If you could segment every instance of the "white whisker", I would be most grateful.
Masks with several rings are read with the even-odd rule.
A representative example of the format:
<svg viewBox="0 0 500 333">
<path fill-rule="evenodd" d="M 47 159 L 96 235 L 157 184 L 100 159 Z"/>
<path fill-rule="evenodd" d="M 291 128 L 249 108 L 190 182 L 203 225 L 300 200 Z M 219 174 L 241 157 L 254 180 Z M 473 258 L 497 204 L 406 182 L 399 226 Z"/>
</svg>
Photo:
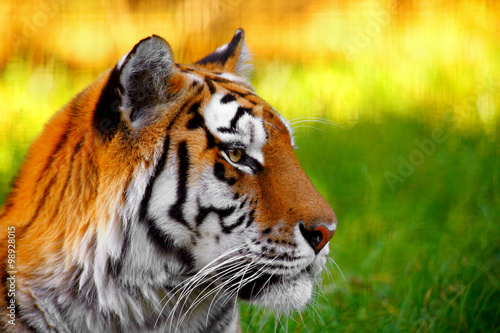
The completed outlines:
<svg viewBox="0 0 500 333">
<path fill-rule="evenodd" d="M 296 124 L 307 122 L 314 122 L 319 123 L 333 127 L 344 128 L 346 128 L 342 125 L 338 124 L 338 123 L 328 119 L 316 117 L 299 117 L 293 119 L 289 121 L 292 127 Z"/>
<path fill-rule="evenodd" d="M 317 130 L 323 132 L 327 132 L 324 130 L 313 126 L 305 125 L 301 125 L 299 126 L 293 127 L 294 131 L 295 131 L 300 128 L 308 128 Z"/>
<path fill-rule="evenodd" d="M 248 332 L 251 325 L 251 324 L 256 317 L 256 316 L 260 314 L 262 315 L 263 311 L 263 309 L 259 308 L 257 308 L 257 312 L 252 316 L 252 318 L 249 323 L 246 330 L 244 331 L 247 332 Z"/>
<path fill-rule="evenodd" d="M 326 258 L 329 259 L 337 268 L 341 274 L 345 283 L 346 286 L 349 290 L 349 287 L 346 280 L 344 275 L 342 271 L 335 261 L 334 260 L 333 258 L 329 257 Z"/>
<path fill-rule="evenodd" d="M 231 248 L 223 253 L 206 265 L 198 272 L 193 276 L 181 283 L 169 292 L 160 302 L 160 304 L 167 297 L 169 298 L 162 307 L 155 322 L 155 327 L 165 307 L 169 305 L 172 299 L 180 293 L 170 312 L 165 321 L 165 326 L 170 321 L 171 325 L 172 325 L 175 314 L 183 298 L 185 299 L 183 306 L 185 305 L 189 296 L 199 284 L 205 282 L 206 278 L 221 266 L 225 265 L 229 262 L 233 262 L 237 260 L 241 260 L 241 256 L 237 256 L 227 259 L 221 263 L 216 263 L 227 256 L 244 248 L 246 245 L 239 245 L 239 246 Z"/>
<path fill-rule="evenodd" d="M 215 281 L 212 282 L 204 289 L 197 295 L 183 315 L 178 321 L 177 327 L 183 322 L 185 318 L 189 316 L 192 311 L 204 300 L 214 293 L 215 293 L 223 289 L 227 284 L 231 283 L 234 279 L 238 277 L 238 272 L 236 276 L 232 277 L 227 281 L 218 286 L 211 290 L 207 293 L 205 293 L 209 286 L 215 283 Z M 244 265 L 243 263 L 237 263 L 233 266 L 229 266 L 226 270 L 221 272 L 215 276 L 222 274 L 223 275 L 227 275 L 228 273 L 232 273 L 232 271 L 238 271 L 240 267 Z M 189 294 L 196 289 L 199 283 L 191 287 L 189 293 L 186 293 L 184 304 L 181 306 L 185 306 L 188 299 Z M 241 259 L 242 257 L 238 258 Z"/>
<path fill-rule="evenodd" d="M 261 331 L 269 318 L 270 315 L 269 314 L 265 316 L 264 319 L 261 324 L 257 333 L 261 332 Z"/>
</svg>

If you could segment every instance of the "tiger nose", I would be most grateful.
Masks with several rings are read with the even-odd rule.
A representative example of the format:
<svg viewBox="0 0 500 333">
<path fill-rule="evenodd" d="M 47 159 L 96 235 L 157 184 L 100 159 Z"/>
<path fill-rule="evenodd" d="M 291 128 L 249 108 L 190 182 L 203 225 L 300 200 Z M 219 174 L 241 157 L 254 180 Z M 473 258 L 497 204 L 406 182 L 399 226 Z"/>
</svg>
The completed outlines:
<svg viewBox="0 0 500 333">
<path fill-rule="evenodd" d="M 331 230 L 324 225 L 315 226 L 312 230 L 308 230 L 302 222 L 299 227 L 301 233 L 305 239 L 313 249 L 316 254 L 320 252 L 334 235 L 336 230 L 336 222 L 332 226 L 333 230 Z"/>
</svg>

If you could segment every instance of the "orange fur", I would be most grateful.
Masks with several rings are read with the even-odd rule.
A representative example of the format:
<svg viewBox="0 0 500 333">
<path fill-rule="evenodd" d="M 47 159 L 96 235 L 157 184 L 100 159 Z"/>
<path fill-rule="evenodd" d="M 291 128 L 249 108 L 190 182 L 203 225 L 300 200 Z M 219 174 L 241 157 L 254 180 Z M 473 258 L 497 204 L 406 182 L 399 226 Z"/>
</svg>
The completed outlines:
<svg viewBox="0 0 500 333">
<path fill-rule="evenodd" d="M 299 220 L 312 230 L 320 221 L 336 221 L 335 215 L 327 203 L 316 191 L 295 158 L 290 142 L 290 135 L 274 109 L 253 93 L 251 87 L 242 80 L 237 82 L 223 79 L 210 71 L 236 72 L 238 55 L 242 47 L 240 43 L 225 65 L 209 64 L 177 65 L 169 81 L 168 92 L 179 96 L 165 109 L 158 110 L 159 116 L 153 121 L 140 128 L 134 128 L 129 119 L 123 118 L 118 131 L 111 141 L 107 142 L 97 135 L 92 125 L 93 114 L 102 90 L 110 76 L 111 70 L 107 71 L 55 115 L 46 126 L 42 133 L 33 143 L 21 168 L 13 189 L 0 215 L 0 261 L 4 272 L 7 252 L 7 227 L 14 226 L 16 230 L 16 249 L 17 289 L 23 288 L 33 276 L 51 276 L 54 262 L 63 262 L 64 270 L 70 270 L 76 263 L 85 261 L 84 254 L 96 245 L 96 237 L 115 237 L 122 234 L 127 222 L 123 216 L 116 216 L 127 202 L 127 190 L 139 169 L 150 170 L 157 163 L 165 137 L 169 134 L 173 150 L 183 141 L 187 142 L 194 170 L 199 173 L 216 162 L 218 149 L 206 150 L 207 139 L 202 129 L 187 132 L 186 127 L 191 117 L 185 110 L 195 102 L 200 101 L 202 111 L 213 95 L 208 89 L 199 89 L 202 84 L 192 85 L 193 75 L 201 81 L 210 78 L 216 91 L 224 94 L 231 91 L 238 95 L 237 100 L 241 106 L 254 108 L 255 116 L 264 120 L 269 142 L 263 148 L 265 159 L 263 171 L 256 175 L 245 174 L 223 161 L 228 176 L 237 179 L 234 189 L 238 193 L 260 199 L 252 205 L 256 211 L 256 222 L 261 232 L 281 220 L 279 242 L 293 243 L 293 229 Z M 5 295 L 5 277 L 1 277 L 0 294 Z M 4 312 L 6 297 L 0 297 L 0 307 Z"/>
</svg>

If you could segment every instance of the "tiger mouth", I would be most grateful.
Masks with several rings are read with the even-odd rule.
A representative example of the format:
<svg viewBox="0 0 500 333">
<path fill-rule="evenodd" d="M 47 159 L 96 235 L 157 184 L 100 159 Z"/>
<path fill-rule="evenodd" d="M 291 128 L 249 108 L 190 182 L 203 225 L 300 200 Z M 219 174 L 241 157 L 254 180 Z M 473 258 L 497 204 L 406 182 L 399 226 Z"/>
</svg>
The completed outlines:
<svg viewBox="0 0 500 333">
<path fill-rule="evenodd" d="M 286 285 L 304 276 L 312 278 L 312 266 L 308 266 L 297 274 L 292 276 L 290 275 L 261 273 L 260 275 L 257 269 L 246 273 L 242 280 L 248 277 L 251 281 L 240 286 L 238 292 L 238 296 L 241 300 L 250 301 L 256 300 L 266 293 L 271 288 L 278 285 Z M 252 279 L 252 276 L 258 276 L 258 278 Z"/>
</svg>

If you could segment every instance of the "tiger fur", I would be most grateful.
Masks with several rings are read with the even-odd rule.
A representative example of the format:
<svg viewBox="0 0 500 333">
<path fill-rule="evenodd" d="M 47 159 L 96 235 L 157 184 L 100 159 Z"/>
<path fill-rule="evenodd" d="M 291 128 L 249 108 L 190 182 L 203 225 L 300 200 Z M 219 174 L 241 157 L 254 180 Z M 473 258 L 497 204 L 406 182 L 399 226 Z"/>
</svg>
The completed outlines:
<svg viewBox="0 0 500 333">
<path fill-rule="evenodd" d="M 101 75 L 54 116 L 31 146 L 0 215 L 2 277 L 0 305 L 2 330 L 13 332 L 239 332 L 237 300 L 241 299 L 283 313 L 304 308 L 311 298 L 315 278 L 321 272 L 329 252 L 328 242 L 336 229 L 336 217 L 329 205 L 318 193 L 296 160 L 291 129 L 285 119 L 255 93 L 248 80 L 248 53 L 244 41 L 244 31 L 239 29 L 231 41 L 196 63 L 185 65 L 175 63 L 168 42 L 154 35 L 141 41 L 111 69 Z M 7 238 L 7 228 L 15 229 L 15 293 L 10 296 Z M 15 321 L 9 321 L 9 302 L 15 303 Z"/>
</svg>

